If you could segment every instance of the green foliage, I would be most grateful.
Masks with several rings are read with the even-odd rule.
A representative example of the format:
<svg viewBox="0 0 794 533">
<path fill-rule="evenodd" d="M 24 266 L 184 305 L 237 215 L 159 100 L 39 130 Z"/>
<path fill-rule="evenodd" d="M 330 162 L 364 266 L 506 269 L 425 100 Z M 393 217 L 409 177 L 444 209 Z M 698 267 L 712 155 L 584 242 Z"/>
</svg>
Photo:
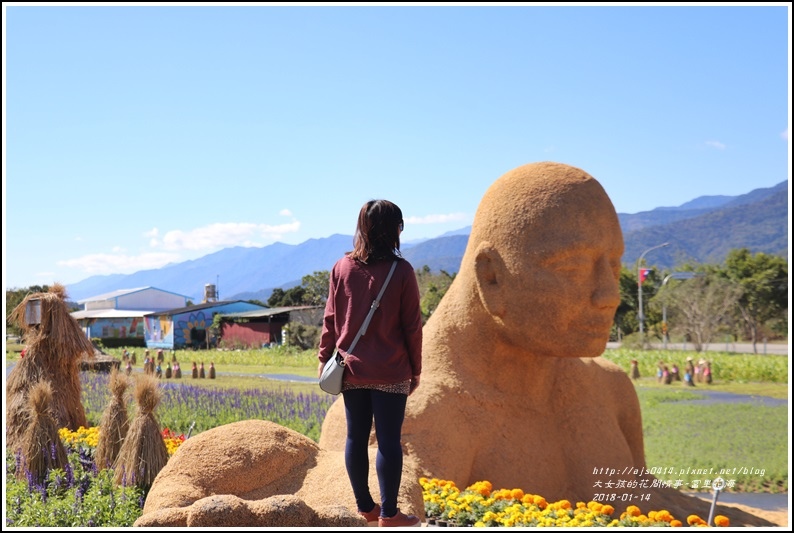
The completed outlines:
<svg viewBox="0 0 794 533">
<path fill-rule="evenodd" d="M 97 473 L 80 468 L 76 453 L 70 453 L 70 464 L 77 463 L 73 470 L 71 480 L 68 472 L 60 469 L 50 471 L 47 481 L 41 485 L 31 485 L 25 480 L 19 480 L 14 476 L 16 458 L 7 452 L 6 459 L 6 527 L 131 527 L 140 514 L 145 494 L 135 486 L 116 486 L 113 481 L 113 470 L 107 469 Z"/>
<path fill-rule="evenodd" d="M 303 276 L 301 285 L 293 287 L 285 291 L 280 288 L 275 288 L 267 302 L 267 306 L 272 308 L 277 307 L 285 307 L 311 305 L 317 305 L 324 306 L 327 299 L 328 294 L 330 271 L 316 271 L 310 275 Z"/>
<path fill-rule="evenodd" d="M 456 274 L 451 275 L 442 269 L 438 274 L 433 274 L 426 264 L 424 267 L 415 271 L 419 288 L 420 298 L 420 305 L 423 323 L 426 322 L 435 310 L 455 278 Z"/>
<path fill-rule="evenodd" d="M 287 324 L 285 327 L 287 334 L 286 344 L 301 350 L 308 350 L 318 346 L 321 334 L 321 328 L 318 326 L 303 324 L 294 321 Z"/>
<path fill-rule="evenodd" d="M 715 383 L 724 382 L 757 382 L 788 383 L 788 358 L 782 356 L 750 354 L 740 354 L 721 352 L 708 352 L 706 357 L 711 363 L 712 372 Z M 647 377 L 655 376 L 658 362 L 663 361 L 670 363 L 677 362 L 682 369 L 687 357 L 691 357 L 696 361 L 705 355 L 699 352 L 675 350 L 674 351 L 629 349 L 622 348 L 617 350 L 606 350 L 602 356 L 629 372 L 631 359 L 637 359 L 641 376 Z"/>
<path fill-rule="evenodd" d="M 726 259 L 724 268 L 711 268 L 716 275 L 731 281 L 742 288 L 737 308 L 737 317 L 743 325 L 745 337 L 755 342 L 759 339 L 759 334 L 764 324 L 770 323 L 787 324 L 788 296 L 787 292 L 788 282 L 787 262 L 784 258 L 762 253 L 752 254 L 747 248 L 731 251 Z"/>
</svg>

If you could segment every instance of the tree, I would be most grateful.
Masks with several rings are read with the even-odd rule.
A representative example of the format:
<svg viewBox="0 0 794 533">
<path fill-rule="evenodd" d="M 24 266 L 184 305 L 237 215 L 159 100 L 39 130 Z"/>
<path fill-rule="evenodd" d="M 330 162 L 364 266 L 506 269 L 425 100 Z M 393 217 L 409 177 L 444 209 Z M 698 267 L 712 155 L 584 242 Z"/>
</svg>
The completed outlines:
<svg viewBox="0 0 794 533">
<path fill-rule="evenodd" d="M 442 270 L 437 274 L 433 274 L 429 266 L 426 265 L 415 271 L 419 288 L 420 298 L 420 307 L 423 323 L 426 322 L 435 310 L 455 278 L 455 274 L 450 275 L 447 271 Z"/>
<path fill-rule="evenodd" d="M 303 276 L 301 285 L 304 289 L 303 302 L 306 305 L 319 305 L 324 306 L 328 296 L 329 289 L 330 273 L 327 269 L 323 271 L 316 271 L 310 275 Z"/>
<path fill-rule="evenodd" d="M 739 285 L 742 289 L 737 308 L 740 319 L 744 326 L 745 336 L 752 341 L 755 353 L 757 353 L 757 343 L 760 329 L 771 321 L 782 320 L 787 324 L 788 297 L 787 292 L 788 282 L 787 261 L 782 257 L 760 253 L 754 255 L 746 248 L 731 250 L 727 257 L 724 268 L 711 268 L 716 275 Z"/>
<path fill-rule="evenodd" d="M 699 352 L 706 348 L 720 328 L 729 322 L 732 310 L 739 300 L 742 290 L 738 284 L 712 274 L 697 277 L 684 283 L 668 286 L 658 293 L 651 303 L 653 307 L 667 306 L 669 327 L 685 334 L 693 344 L 695 350 Z"/>
</svg>

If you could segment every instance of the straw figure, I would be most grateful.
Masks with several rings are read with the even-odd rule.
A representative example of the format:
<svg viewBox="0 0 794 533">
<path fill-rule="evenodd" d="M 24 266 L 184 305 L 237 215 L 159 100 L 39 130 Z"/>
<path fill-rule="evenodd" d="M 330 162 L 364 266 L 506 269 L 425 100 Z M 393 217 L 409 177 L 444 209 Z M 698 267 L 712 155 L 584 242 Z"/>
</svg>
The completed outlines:
<svg viewBox="0 0 794 533">
<path fill-rule="evenodd" d="M 134 351 L 131 351 L 130 354 L 130 361 L 132 365 L 135 365 L 136 363 L 136 356 Z"/>
<path fill-rule="evenodd" d="M 32 385 L 42 380 L 49 382 L 58 400 L 53 406 L 55 423 L 58 428 L 66 427 L 75 432 L 80 426 L 88 427 L 85 411 L 81 401 L 80 364 L 83 357 L 94 359 L 94 346 L 71 315 L 65 303 L 66 297 L 65 286 L 55 283 L 48 292 L 29 294 L 11 313 L 10 320 L 22 330 L 24 342 L 27 346 L 25 357 L 20 359 L 8 375 L 6 387 L 6 423 L 7 447 L 13 452 L 19 447 L 23 433 L 30 424 L 30 416 L 27 397 Z M 40 309 L 40 313 L 28 313 L 28 303 L 31 309 Z"/>
<path fill-rule="evenodd" d="M 203 362 L 200 363 L 199 372 L 199 378 L 203 379 L 204 378 L 206 377 L 205 371 L 204 364 Z"/>
<path fill-rule="evenodd" d="M 125 368 L 126 375 L 129 376 L 131 375 L 132 371 L 132 366 L 130 361 L 127 361 Z"/>
<path fill-rule="evenodd" d="M 104 410 L 100 423 L 99 439 L 95 452 L 95 462 L 98 469 L 110 468 L 116 459 L 129 428 L 128 413 L 124 396 L 130 382 L 127 377 L 114 369 L 110 373 L 108 385 L 111 392 L 110 402 Z"/>
<path fill-rule="evenodd" d="M 172 377 L 172 367 L 170 362 L 168 362 L 166 368 L 165 372 L 165 376 L 168 380 L 169 379 Z"/>
<path fill-rule="evenodd" d="M 24 460 L 24 467 L 17 469 L 16 476 L 21 479 L 25 479 L 29 471 L 39 485 L 46 479 L 50 470 L 64 468 L 68 461 L 67 455 L 58 433 L 58 426 L 54 417 L 53 404 L 53 389 L 49 382 L 42 380 L 36 383 L 30 390 L 28 394 L 28 404 L 30 424 L 22 435 L 20 452 Z"/>
<path fill-rule="evenodd" d="M 144 375 L 137 378 L 135 388 L 135 398 L 138 408 L 113 466 L 114 472 L 114 481 L 117 485 L 126 486 L 135 485 L 147 491 L 160 471 L 168 461 L 168 452 L 162 437 L 160 426 L 155 414 L 155 410 L 161 398 L 161 391 L 156 378 Z"/>
<path fill-rule="evenodd" d="M 209 378 L 211 379 L 215 379 L 216 377 L 216 371 L 214 366 L 214 362 L 212 362 L 210 363 L 209 372 Z"/>
<path fill-rule="evenodd" d="M 179 380 L 182 376 L 181 368 L 179 362 L 175 360 L 174 365 L 174 378 Z"/>
<path fill-rule="evenodd" d="M 194 379 L 198 378 L 198 369 L 195 361 L 192 364 L 192 378 Z"/>
</svg>

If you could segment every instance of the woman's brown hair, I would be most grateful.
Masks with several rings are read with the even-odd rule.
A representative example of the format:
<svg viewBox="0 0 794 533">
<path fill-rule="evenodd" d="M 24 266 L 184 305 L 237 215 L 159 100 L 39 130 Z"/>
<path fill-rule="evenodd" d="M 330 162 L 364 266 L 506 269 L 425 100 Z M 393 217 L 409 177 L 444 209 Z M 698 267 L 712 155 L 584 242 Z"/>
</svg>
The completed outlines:
<svg viewBox="0 0 794 533">
<path fill-rule="evenodd" d="M 398 206 L 388 200 L 370 200 L 360 209 L 354 241 L 354 250 L 349 254 L 351 258 L 366 263 L 371 263 L 388 259 L 395 259 L 400 257 L 400 230 L 403 223 L 402 212 Z"/>
</svg>

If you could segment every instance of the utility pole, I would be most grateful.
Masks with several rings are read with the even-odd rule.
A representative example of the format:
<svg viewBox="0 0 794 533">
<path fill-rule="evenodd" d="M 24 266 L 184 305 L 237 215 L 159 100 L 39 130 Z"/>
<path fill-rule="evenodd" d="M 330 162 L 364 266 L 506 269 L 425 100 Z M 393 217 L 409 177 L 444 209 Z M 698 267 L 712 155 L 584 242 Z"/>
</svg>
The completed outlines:
<svg viewBox="0 0 794 533">
<path fill-rule="evenodd" d="M 642 282 L 640 268 L 642 259 L 644 258 L 647 253 L 656 249 L 670 245 L 667 242 L 662 244 L 652 247 L 643 251 L 637 261 L 638 287 L 638 307 L 639 331 L 641 336 L 641 340 L 644 347 L 644 315 L 642 299 Z"/>
</svg>

